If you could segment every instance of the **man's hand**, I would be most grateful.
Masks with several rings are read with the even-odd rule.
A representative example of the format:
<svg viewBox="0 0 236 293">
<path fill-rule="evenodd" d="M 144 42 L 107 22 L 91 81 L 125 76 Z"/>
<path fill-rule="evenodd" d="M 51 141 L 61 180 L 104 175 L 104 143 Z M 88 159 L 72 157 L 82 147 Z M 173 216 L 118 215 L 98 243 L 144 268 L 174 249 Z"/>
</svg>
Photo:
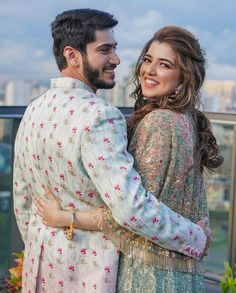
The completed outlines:
<svg viewBox="0 0 236 293">
<path fill-rule="evenodd" d="M 196 223 L 198 225 L 202 228 L 206 236 L 206 244 L 203 254 L 203 256 L 206 256 L 208 254 L 208 250 L 212 242 L 212 235 L 213 235 L 212 231 L 209 227 L 209 218 L 207 217 L 205 217 L 203 218 Z"/>
</svg>

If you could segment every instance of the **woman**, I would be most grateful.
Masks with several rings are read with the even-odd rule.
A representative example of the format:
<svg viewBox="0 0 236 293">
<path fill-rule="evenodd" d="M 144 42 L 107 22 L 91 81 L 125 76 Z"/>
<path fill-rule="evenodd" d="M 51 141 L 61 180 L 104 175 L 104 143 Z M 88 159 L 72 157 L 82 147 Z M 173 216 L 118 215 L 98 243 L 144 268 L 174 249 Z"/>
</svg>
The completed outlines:
<svg viewBox="0 0 236 293">
<path fill-rule="evenodd" d="M 144 186 L 172 209 L 194 222 L 208 216 L 208 211 L 204 188 L 203 173 L 205 168 L 213 171 L 223 163 L 223 159 L 220 155 L 216 140 L 210 128 L 210 123 L 204 114 L 198 110 L 200 103 L 200 89 L 205 77 L 205 61 L 204 54 L 198 42 L 192 34 L 183 28 L 169 26 L 159 30 L 145 46 L 138 60 L 136 68 L 134 82 L 136 86 L 133 96 L 136 100 L 135 111 L 130 117 L 128 125 L 129 149 L 135 160 L 135 167 L 141 175 Z M 134 234 L 123 228 L 116 223 L 109 210 L 103 209 L 92 213 L 76 212 L 75 228 L 93 230 L 102 229 L 115 244 L 120 248 L 123 253 L 120 258 L 119 275 L 117 287 L 117 292 L 169 292 L 205 292 L 204 285 L 204 269 L 201 263 L 192 258 L 162 248 Z M 39 213 L 43 218 L 46 225 L 60 227 L 70 225 L 70 212 L 62 210 L 49 191 L 50 202 L 46 202 L 38 198 L 37 202 Z M 173 241 L 180 236 L 175 235 Z"/>
</svg>

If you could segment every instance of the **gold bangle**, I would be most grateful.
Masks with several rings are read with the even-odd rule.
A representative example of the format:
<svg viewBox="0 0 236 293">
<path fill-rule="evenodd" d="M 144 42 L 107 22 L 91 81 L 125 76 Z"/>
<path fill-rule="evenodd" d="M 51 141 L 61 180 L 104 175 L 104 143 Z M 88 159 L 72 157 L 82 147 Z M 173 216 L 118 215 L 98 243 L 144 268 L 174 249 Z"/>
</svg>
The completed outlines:
<svg viewBox="0 0 236 293">
<path fill-rule="evenodd" d="M 74 228 L 75 220 L 76 210 L 74 210 L 76 209 L 72 210 L 71 215 L 71 222 L 69 227 L 66 227 L 62 230 L 64 230 L 64 233 L 67 239 L 69 240 L 73 240 L 74 232 Z"/>
</svg>

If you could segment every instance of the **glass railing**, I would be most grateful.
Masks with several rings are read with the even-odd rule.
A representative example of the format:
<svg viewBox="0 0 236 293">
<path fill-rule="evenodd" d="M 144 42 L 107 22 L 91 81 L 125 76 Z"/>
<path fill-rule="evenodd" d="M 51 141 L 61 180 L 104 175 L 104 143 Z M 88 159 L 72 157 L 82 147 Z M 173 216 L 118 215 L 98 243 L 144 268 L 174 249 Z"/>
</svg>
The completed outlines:
<svg viewBox="0 0 236 293">
<path fill-rule="evenodd" d="M 219 275 L 223 273 L 224 268 L 223 264 L 227 259 L 232 267 L 236 260 L 236 223 L 234 220 L 236 217 L 236 189 L 235 184 L 236 154 L 236 115 L 232 114 L 227 114 L 207 113 L 212 123 L 213 131 L 216 136 L 225 159 L 224 164 L 219 173 L 215 174 L 206 174 L 206 187 L 210 213 L 210 222 L 214 235 L 214 239 L 207 258 L 206 263 L 207 272 L 212 276 L 217 279 Z M 25 109 L 24 107 L 0 107 L 0 279 L 7 275 L 9 266 L 12 265 L 12 252 L 16 252 L 21 250 L 23 246 L 15 221 L 12 209 L 12 172 L 13 150 L 14 139 L 20 120 Z M 131 108 L 120 108 L 127 117 L 132 112 Z"/>
</svg>

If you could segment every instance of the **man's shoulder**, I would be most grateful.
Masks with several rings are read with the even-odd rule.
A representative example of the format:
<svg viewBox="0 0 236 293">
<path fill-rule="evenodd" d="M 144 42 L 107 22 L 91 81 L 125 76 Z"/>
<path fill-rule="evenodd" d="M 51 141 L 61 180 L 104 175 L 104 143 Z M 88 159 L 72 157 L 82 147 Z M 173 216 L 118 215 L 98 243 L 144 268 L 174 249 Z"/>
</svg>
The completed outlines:
<svg viewBox="0 0 236 293">
<path fill-rule="evenodd" d="M 123 118 L 123 114 L 122 113 L 118 108 L 107 101 L 101 97 L 93 93 L 86 91 L 84 93 L 83 91 L 83 96 L 79 96 L 84 100 L 84 103 L 83 104 L 95 111 L 106 116 L 114 116 L 112 115 L 118 116 Z M 79 103 L 79 98 L 78 101 Z"/>
</svg>

